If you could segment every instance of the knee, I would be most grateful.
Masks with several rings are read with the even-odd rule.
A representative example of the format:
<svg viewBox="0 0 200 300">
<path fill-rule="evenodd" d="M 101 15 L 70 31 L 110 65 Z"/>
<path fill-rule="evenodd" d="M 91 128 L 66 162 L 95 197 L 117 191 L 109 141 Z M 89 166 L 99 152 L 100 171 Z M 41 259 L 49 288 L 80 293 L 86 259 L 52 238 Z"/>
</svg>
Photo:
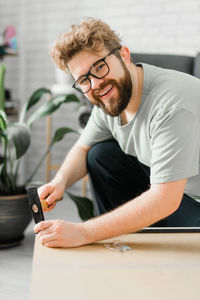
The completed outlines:
<svg viewBox="0 0 200 300">
<path fill-rule="evenodd" d="M 87 155 L 87 164 L 90 169 L 90 167 L 94 168 L 98 163 L 106 164 L 106 160 L 107 162 L 110 158 L 111 153 L 113 152 L 113 148 L 115 147 L 119 147 L 117 143 L 113 140 L 108 140 L 110 141 L 105 141 L 95 144 L 89 151 Z"/>
</svg>

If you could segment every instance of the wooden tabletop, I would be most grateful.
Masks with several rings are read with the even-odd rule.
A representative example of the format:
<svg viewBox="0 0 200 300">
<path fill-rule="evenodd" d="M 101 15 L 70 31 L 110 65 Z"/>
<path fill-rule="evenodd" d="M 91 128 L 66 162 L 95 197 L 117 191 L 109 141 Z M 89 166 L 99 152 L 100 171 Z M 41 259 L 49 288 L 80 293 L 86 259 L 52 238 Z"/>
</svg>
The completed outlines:
<svg viewBox="0 0 200 300">
<path fill-rule="evenodd" d="M 147 300 L 174 300 L 195 300 L 200 299 L 200 233 L 138 233 L 121 236 L 107 241 L 121 241 L 133 249 L 123 253 L 118 251 L 113 251 L 105 247 L 104 241 L 90 245 L 70 249 L 52 248 L 48 248 L 41 245 L 36 236 L 33 262 L 31 292 L 31 300 L 49 299 L 92 300 L 119 300 L 128 299 Z"/>
</svg>

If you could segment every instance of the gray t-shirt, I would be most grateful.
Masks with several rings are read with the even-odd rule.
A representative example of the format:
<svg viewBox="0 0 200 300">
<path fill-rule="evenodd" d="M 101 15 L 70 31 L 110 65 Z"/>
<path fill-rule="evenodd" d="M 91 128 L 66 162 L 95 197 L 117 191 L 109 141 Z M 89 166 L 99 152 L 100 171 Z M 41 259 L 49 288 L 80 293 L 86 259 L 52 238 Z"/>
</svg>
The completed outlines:
<svg viewBox="0 0 200 300">
<path fill-rule="evenodd" d="M 138 111 L 132 120 L 127 124 L 122 127 L 120 117 L 112 117 L 104 113 L 100 108 L 94 107 L 90 118 L 81 136 L 81 140 L 83 144 L 91 146 L 98 142 L 112 138 L 116 139 L 124 152 L 137 157 L 140 162 L 150 167 L 151 172 L 150 177 L 151 183 L 162 183 L 189 178 L 184 192 L 194 196 L 200 196 L 200 80 L 190 75 L 172 70 L 165 69 L 142 63 L 144 73 L 143 92 L 141 102 Z"/>
</svg>

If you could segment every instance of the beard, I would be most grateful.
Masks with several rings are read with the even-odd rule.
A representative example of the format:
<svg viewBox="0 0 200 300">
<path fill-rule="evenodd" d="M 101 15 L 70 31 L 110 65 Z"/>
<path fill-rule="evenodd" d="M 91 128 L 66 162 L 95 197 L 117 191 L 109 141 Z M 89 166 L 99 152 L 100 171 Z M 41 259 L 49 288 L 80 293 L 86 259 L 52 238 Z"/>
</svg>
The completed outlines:
<svg viewBox="0 0 200 300">
<path fill-rule="evenodd" d="M 101 108 L 104 112 L 105 113 L 113 117 L 119 116 L 122 112 L 127 106 L 130 100 L 132 93 L 132 83 L 130 73 L 125 65 L 122 61 L 122 65 L 124 70 L 124 74 L 123 78 L 122 78 L 117 81 L 113 79 L 109 79 L 105 80 L 104 81 L 99 87 L 98 90 L 103 90 L 106 86 L 110 85 L 113 87 L 111 88 L 116 87 L 118 91 L 118 96 L 117 98 L 111 97 L 112 98 L 105 100 L 110 104 L 106 105 L 101 99 L 100 96 L 96 95 L 94 90 L 92 90 L 92 95 L 94 100 L 91 102 L 95 105 Z"/>
</svg>

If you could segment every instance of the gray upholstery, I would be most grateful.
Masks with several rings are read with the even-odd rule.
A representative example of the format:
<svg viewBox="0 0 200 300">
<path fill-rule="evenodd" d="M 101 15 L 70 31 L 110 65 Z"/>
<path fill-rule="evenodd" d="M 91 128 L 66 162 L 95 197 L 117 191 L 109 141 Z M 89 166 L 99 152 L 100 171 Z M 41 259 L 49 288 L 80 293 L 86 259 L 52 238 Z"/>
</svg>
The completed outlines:
<svg viewBox="0 0 200 300">
<path fill-rule="evenodd" d="M 198 54 L 194 59 L 194 68 L 193 75 L 197 77 L 198 78 L 200 78 L 200 53 L 198 53 Z"/>
<path fill-rule="evenodd" d="M 196 57 L 188 56 L 175 55 L 165 54 L 156 54 L 136 53 L 131 53 L 131 56 L 135 63 L 140 62 L 141 62 L 154 65 L 160 67 L 166 68 L 168 69 L 172 69 L 190 74 L 200 78 L 200 52 Z"/>
</svg>

